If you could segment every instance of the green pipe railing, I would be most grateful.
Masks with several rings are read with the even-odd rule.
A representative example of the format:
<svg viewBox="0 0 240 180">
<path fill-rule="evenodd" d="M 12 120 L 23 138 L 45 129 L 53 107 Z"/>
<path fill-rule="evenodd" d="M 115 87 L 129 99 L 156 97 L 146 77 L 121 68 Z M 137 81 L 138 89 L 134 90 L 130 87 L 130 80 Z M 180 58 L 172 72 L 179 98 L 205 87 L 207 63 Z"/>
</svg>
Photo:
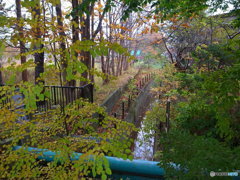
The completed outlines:
<svg viewBox="0 0 240 180">
<path fill-rule="evenodd" d="M 164 174 L 164 169 L 158 166 L 158 162 L 153 161 L 137 160 L 124 160 L 120 158 L 105 156 L 109 162 L 110 168 L 114 174 L 110 177 L 116 178 L 131 179 L 135 180 L 148 179 L 162 179 Z M 57 153 L 46 149 L 42 149 L 30 147 L 26 147 L 25 149 L 29 152 L 39 154 L 38 158 L 39 160 L 43 160 L 47 162 L 51 162 L 55 160 Z M 82 153 L 76 153 L 76 152 L 72 154 L 71 159 L 73 161 L 77 160 L 81 157 Z M 17 150 L 23 148 L 22 146 L 15 146 L 12 150 Z"/>
</svg>

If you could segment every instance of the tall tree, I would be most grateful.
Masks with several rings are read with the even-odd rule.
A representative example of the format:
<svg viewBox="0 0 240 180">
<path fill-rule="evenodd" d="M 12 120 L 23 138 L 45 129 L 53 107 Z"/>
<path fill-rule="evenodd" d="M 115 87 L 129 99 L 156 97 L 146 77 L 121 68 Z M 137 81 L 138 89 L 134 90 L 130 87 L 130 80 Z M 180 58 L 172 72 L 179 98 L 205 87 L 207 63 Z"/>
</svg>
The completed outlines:
<svg viewBox="0 0 240 180">
<path fill-rule="evenodd" d="M 57 16 L 58 31 L 60 38 L 60 52 L 61 50 L 60 54 L 62 70 L 62 78 L 63 82 L 66 82 L 66 70 L 67 66 L 66 53 L 66 46 L 65 39 L 66 41 L 66 36 L 63 26 L 62 15 L 61 0 L 59 0 L 55 7 Z"/>
<path fill-rule="evenodd" d="M 22 15 L 21 14 L 21 0 L 15 0 L 16 6 L 17 22 L 17 27 L 19 35 L 20 52 L 21 58 L 21 64 L 24 64 L 26 61 L 26 56 L 24 55 L 25 51 L 25 45 L 23 40 L 24 38 L 23 32 L 23 28 L 21 20 Z M 28 80 L 27 75 L 27 70 L 23 70 L 22 73 L 22 79 L 23 81 L 27 81 Z"/>
<path fill-rule="evenodd" d="M 90 40 L 91 36 L 90 38 L 90 13 L 91 13 L 94 6 L 94 1 L 93 4 L 88 4 L 86 8 L 87 8 L 88 14 L 87 12 L 84 16 L 83 13 L 80 17 L 81 25 L 81 40 L 83 41 Z M 91 69 L 91 55 L 89 51 L 82 51 L 81 54 L 81 56 L 83 59 L 84 64 L 89 68 L 87 69 Z M 90 79 L 89 75 L 87 71 L 86 71 L 81 75 L 86 79 Z M 87 83 L 87 82 L 84 81 L 80 83 L 83 85 Z"/>
<path fill-rule="evenodd" d="M 75 13 L 74 14 L 72 20 L 72 43 L 77 43 L 75 42 L 79 41 L 79 16 L 78 11 L 79 13 L 77 6 L 78 8 L 78 0 L 72 0 L 72 8 Z M 76 80 L 71 80 L 69 83 L 70 86 L 76 86 Z M 77 62 L 78 58 L 78 52 L 75 52 L 74 55 L 73 60 L 75 59 Z"/>
<path fill-rule="evenodd" d="M 91 24 L 91 20 L 90 15 L 93 13 L 95 4 L 98 0 L 87 1 L 89 0 L 83 0 L 79 5 L 77 1 L 73 0 L 72 1 L 73 5 L 73 9 L 71 14 L 73 18 L 73 19 L 77 20 L 78 16 L 80 17 L 81 31 L 81 40 L 84 41 L 91 40 L 95 41 L 94 40 L 102 28 L 102 24 L 103 18 L 104 18 L 106 13 L 110 10 L 111 6 L 110 7 L 111 0 L 106 0 L 105 6 L 104 7 L 99 14 L 99 17 L 96 23 L 96 29 L 94 30 L 94 26 L 90 26 L 94 24 L 93 21 Z M 82 51 L 81 54 L 82 60 L 83 62 L 89 70 L 93 67 L 94 62 L 94 58 L 91 58 L 91 55 L 89 51 Z M 81 75 L 86 79 L 93 79 L 93 77 L 86 71 Z M 74 22 L 76 23 L 75 24 L 79 25 L 79 20 Z M 81 82 L 82 85 L 88 83 L 86 82 Z M 91 32 L 92 29 L 92 34 Z"/>
<path fill-rule="evenodd" d="M 44 46 L 42 42 L 42 37 L 41 23 L 42 25 L 41 18 L 41 13 L 40 0 L 34 0 L 34 6 L 32 9 L 32 17 L 34 21 L 33 27 L 32 28 L 34 35 L 34 50 L 36 51 L 34 54 L 35 69 L 35 83 L 38 84 L 39 82 L 43 82 L 44 84 L 44 80 L 40 78 L 40 76 L 44 71 L 44 49 L 43 51 Z"/>
</svg>

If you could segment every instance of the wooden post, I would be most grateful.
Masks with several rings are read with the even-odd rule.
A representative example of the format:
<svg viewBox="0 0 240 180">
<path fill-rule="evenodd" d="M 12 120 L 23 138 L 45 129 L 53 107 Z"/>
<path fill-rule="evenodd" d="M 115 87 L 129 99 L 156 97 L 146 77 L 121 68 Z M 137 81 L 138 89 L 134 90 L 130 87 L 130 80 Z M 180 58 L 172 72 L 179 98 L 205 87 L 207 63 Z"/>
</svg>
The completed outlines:
<svg viewBox="0 0 240 180">
<path fill-rule="evenodd" d="M 117 126 L 115 122 L 113 125 L 116 130 Z M 114 112 L 114 117 L 117 118 L 117 114 L 115 113 Z"/>
<path fill-rule="evenodd" d="M 122 102 L 122 119 L 124 119 L 125 110 L 124 107 L 124 102 Z"/>
<path fill-rule="evenodd" d="M 130 108 L 131 100 L 131 96 L 129 94 L 128 101 L 128 110 Z"/>
</svg>

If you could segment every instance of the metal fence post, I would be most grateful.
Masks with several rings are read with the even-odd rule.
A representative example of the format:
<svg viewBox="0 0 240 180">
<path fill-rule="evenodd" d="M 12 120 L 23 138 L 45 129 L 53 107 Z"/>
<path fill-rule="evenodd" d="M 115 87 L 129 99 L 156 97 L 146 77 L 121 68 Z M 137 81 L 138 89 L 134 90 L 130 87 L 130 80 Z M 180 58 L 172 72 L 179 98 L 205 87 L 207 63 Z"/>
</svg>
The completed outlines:
<svg viewBox="0 0 240 180">
<path fill-rule="evenodd" d="M 122 102 L 122 119 L 124 119 L 125 110 L 124 107 L 124 102 Z"/>
<path fill-rule="evenodd" d="M 128 101 L 128 110 L 130 108 L 131 100 L 131 96 L 129 94 Z"/>
</svg>

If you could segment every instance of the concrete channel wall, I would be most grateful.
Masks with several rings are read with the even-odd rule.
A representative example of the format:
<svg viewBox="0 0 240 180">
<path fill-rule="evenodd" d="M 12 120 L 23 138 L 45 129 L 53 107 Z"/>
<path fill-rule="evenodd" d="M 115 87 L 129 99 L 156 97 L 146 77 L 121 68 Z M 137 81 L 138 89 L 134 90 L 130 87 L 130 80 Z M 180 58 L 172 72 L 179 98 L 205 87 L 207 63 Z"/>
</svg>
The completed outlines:
<svg viewBox="0 0 240 180">
<path fill-rule="evenodd" d="M 113 92 L 110 96 L 106 99 L 105 100 L 101 105 L 101 106 L 106 108 L 106 112 L 109 113 L 111 112 L 114 106 L 118 101 L 121 97 L 124 92 L 127 88 L 128 83 L 126 84 L 122 87 L 121 87 Z"/>
<path fill-rule="evenodd" d="M 151 92 L 150 94 L 150 89 L 154 82 L 152 79 L 142 90 L 141 88 L 142 92 L 139 95 L 135 101 L 134 100 L 130 106 L 127 116 L 125 117 L 125 121 L 132 123 L 133 123 L 138 126 L 142 119 L 145 114 L 146 110 L 147 110 L 150 103 L 151 103 L 153 96 Z"/>
<path fill-rule="evenodd" d="M 106 108 L 106 111 L 108 114 L 111 113 L 112 110 L 115 104 L 116 104 L 123 94 L 127 89 L 127 87 L 129 83 L 130 79 L 129 80 L 123 87 L 121 87 L 113 92 L 112 94 L 108 96 L 108 98 L 104 100 L 104 101 L 101 105 L 101 106 Z M 142 69 L 139 69 L 137 73 L 133 78 L 134 79 L 141 73 Z"/>
</svg>

